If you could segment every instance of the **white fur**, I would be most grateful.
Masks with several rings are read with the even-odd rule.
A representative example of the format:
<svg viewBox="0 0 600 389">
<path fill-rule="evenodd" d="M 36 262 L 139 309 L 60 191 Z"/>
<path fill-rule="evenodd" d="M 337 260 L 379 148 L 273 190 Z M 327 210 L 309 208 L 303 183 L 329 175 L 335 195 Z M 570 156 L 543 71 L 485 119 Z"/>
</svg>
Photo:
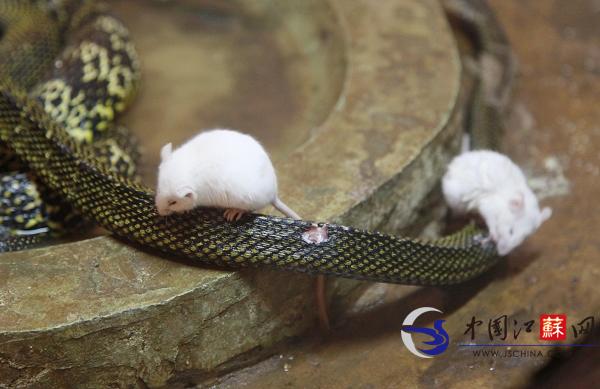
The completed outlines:
<svg viewBox="0 0 600 389">
<path fill-rule="evenodd" d="M 546 207 L 540 211 L 537 198 L 528 186 L 524 175 L 520 168 L 507 157 L 497 152 L 483 150 L 466 152 L 456 157 L 449 165 L 446 173 L 442 181 L 442 188 L 446 201 L 451 209 L 457 213 L 478 212 L 484 219 L 500 255 L 506 255 L 523 242 L 525 238 L 537 230 L 541 224 L 551 216 L 552 212 L 550 208 Z"/>
<path fill-rule="evenodd" d="M 171 144 L 165 145 L 161 151 L 161 163 L 159 167 L 156 200 L 157 211 L 162 215 L 186 211 L 198 206 L 229 208 L 251 211 L 260 209 L 270 204 L 276 205 L 279 210 L 282 206 L 296 215 L 277 198 L 277 180 L 274 168 L 268 155 L 261 145 L 251 136 L 227 129 L 216 129 L 201 133 L 173 151 Z"/>
</svg>

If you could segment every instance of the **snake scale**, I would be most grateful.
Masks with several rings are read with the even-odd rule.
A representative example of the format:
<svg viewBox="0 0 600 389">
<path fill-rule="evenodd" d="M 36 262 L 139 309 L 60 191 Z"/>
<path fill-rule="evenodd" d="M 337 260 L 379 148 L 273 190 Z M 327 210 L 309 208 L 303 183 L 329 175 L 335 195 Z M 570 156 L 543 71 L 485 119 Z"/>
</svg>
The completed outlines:
<svg viewBox="0 0 600 389">
<path fill-rule="evenodd" d="M 126 129 L 113 125 L 115 114 L 123 110 L 133 95 L 139 78 L 139 68 L 136 54 L 125 27 L 116 19 L 92 3 L 78 7 L 75 2 L 62 4 L 65 8 L 47 8 L 53 3 L 40 4 L 24 1 L 5 0 L 0 3 L 0 21 L 6 34 L 0 45 L 0 68 L 4 77 L 12 80 L 28 91 L 30 97 L 39 101 L 51 117 L 66 128 L 70 136 L 80 143 L 91 144 L 99 160 L 126 176 L 135 177 L 138 154 L 135 141 Z M 9 150 L 0 147 L 0 191 L 3 195 L 0 205 L 0 225 L 5 234 L 37 235 L 45 231 L 54 236 L 84 227 L 86 221 L 63 198 L 46 186 Z M 64 50 L 58 51 L 61 35 L 68 35 Z M 73 13 L 71 18 L 64 13 Z"/>
<path fill-rule="evenodd" d="M 13 34 L 5 27 L 2 46 L 8 38 L 10 45 L 24 44 L 42 36 L 50 50 L 29 50 L 12 61 L 26 64 L 27 72 L 14 70 L 14 62 L 0 65 L 0 143 L 16 157 L 40 183 L 86 218 L 100 225 L 123 240 L 173 256 L 192 259 L 202 263 L 236 268 L 245 267 L 268 267 L 280 270 L 329 275 L 374 281 L 421 285 L 446 285 L 458 283 L 480 275 L 494 265 L 498 259 L 494 245 L 480 243 L 484 232 L 470 226 L 450 236 L 428 241 L 387 235 L 334 224 L 327 224 L 328 240 L 318 244 L 306 242 L 301 236 L 314 225 L 309 222 L 254 214 L 237 223 L 226 223 L 220 210 L 203 208 L 165 218 L 159 217 L 154 206 L 153 192 L 136 181 L 129 170 L 116 168 L 113 158 L 102 158 L 95 143 L 72 134 L 81 130 L 80 121 L 59 120 L 55 114 L 56 102 L 40 98 L 38 83 L 45 73 L 50 51 L 54 50 L 60 56 L 55 40 L 61 31 L 72 32 L 74 23 L 84 29 L 106 15 L 96 12 L 94 17 L 84 16 L 65 22 L 65 15 L 77 14 L 72 2 L 66 1 L 48 17 L 44 5 L 56 2 L 30 1 L 28 6 L 13 9 L 35 33 Z M 86 81 L 82 62 L 75 62 L 75 66 L 54 66 L 54 78 L 62 80 L 74 90 L 88 88 L 107 88 L 106 83 L 100 83 L 93 77 Z M 116 110 L 124 109 L 135 86 L 135 78 L 132 72 L 130 82 L 119 76 L 120 99 L 112 101 Z M 26 246 L 34 236 L 13 236 L 0 241 L 0 251 L 11 251 Z M 72 108 L 77 109 L 80 104 L 106 104 L 106 96 L 99 91 L 83 97 L 102 95 L 104 99 L 76 100 Z M 109 128 L 108 120 L 97 120 L 84 129 L 101 133 Z M 121 49 L 127 44 L 126 35 L 120 35 Z M 57 30 L 54 35 L 37 30 Z M 87 105 L 87 113 L 97 105 Z M 132 61 L 128 67 L 132 70 L 136 66 Z M 16 4 L 25 2 L 7 1 Z"/>
</svg>

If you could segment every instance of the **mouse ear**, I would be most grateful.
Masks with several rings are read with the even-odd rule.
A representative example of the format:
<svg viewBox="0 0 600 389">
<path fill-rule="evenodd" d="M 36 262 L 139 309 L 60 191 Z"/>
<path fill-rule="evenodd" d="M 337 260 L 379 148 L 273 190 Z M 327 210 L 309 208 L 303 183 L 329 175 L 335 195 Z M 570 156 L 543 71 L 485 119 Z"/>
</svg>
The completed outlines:
<svg viewBox="0 0 600 389">
<path fill-rule="evenodd" d="M 161 156 L 161 160 L 163 161 L 170 157 L 172 153 L 172 143 L 168 143 L 162 147 L 160 154 Z"/>
<path fill-rule="evenodd" d="M 524 197 L 523 193 L 519 191 L 509 200 L 509 204 L 510 208 L 513 213 L 519 213 L 523 211 L 524 209 Z"/>
<path fill-rule="evenodd" d="M 176 192 L 176 195 L 180 198 L 188 198 L 194 200 L 195 198 L 195 194 L 191 188 L 189 187 L 181 187 L 183 188 L 179 188 Z"/>
<path fill-rule="evenodd" d="M 544 207 L 541 212 L 540 219 L 540 224 L 547 220 L 551 217 L 552 213 L 552 209 L 548 207 Z"/>
</svg>

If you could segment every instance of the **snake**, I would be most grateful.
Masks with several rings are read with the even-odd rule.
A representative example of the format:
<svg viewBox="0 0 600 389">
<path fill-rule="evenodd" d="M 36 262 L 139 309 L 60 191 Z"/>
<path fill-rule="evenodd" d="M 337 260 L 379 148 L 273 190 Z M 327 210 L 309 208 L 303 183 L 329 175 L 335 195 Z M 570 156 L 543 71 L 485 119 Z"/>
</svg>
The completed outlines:
<svg viewBox="0 0 600 389">
<path fill-rule="evenodd" d="M 135 58 L 126 28 L 103 8 L 89 6 L 94 11 L 85 11 L 91 1 L 31 1 L 6 1 L 16 21 L 7 24 L 5 16 L 0 17 L 4 34 L 0 47 L 6 44 L 12 47 L 44 41 L 41 49 L 30 48 L 7 63 L 0 63 L 0 144 L 26 168 L 25 172 L 8 176 L 7 183 L 19 188 L 26 177 L 32 177 L 84 218 L 104 228 L 122 241 L 169 258 L 186 258 L 197 263 L 234 269 L 253 267 L 391 283 L 439 286 L 460 283 L 483 274 L 498 262 L 497 250 L 484 231 L 472 224 L 453 234 L 435 239 L 423 239 L 397 236 L 333 223 L 318 223 L 253 213 L 234 223 L 226 222 L 220 209 L 202 207 L 166 218 L 159 216 L 154 205 L 154 193 L 125 169 L 115 167 L 114 158 L 102 158 L 94 138 L 114 140 L 114 134 L 109 131 L 113 117 L 106 116 L 97 120 L 64 120 L 55 110 L 65 101 L 45 98 L 42 85 L 53 79 L 72 91 L 87 90 L 81 98 L 68 100 L 75 111 L 85 104 L 85 112 L 105 112 L 107 103 L 107 82 L 89 75 L 81 58 L 66 66 L 65 57 L 81 50 L 86 42 L 101 45 L 107 34 L 83 34 L 103 20 L 101 32 L 109 28 L 108 45 L 104 44 L 108 57 Z M 119 78 L 119 99 L 112 99 L 114 111 L 126 109 L 137 83 L 137 60 L 117 64 L 128 69 L 129 79 Z M 0 236 L 0 251 L 13 251 L 29 247 L 36 234 Z M 316 228 L 326 229 L 327 238 L 320 241 L 305 240 L 307 232 Z M 66 34 L 67 48 L 60 52 L 61 34 Z M 68 35 L 78 31 L 87 37 L 79 40 Z M 27 32 L 13 33 L 12 29 L 21 29 Z M 116 49 L 110 40 L 119 41 Z M 0 12 L 8 13 L 6 5 Z"/>
<path fill-rule="evenodd" d="M 123 24 L 100 7 L 91 3 L 76 7 L 76 2 L 64 3 L 62 9 L 50 8 L 51 2 L 8 1 L 0 2 L 0 22 L 6 34 L 0 46 L 0 55 L 4 77 L 11 79 L 28 92 L 30 97 L 39 101 L 54 120 L 64 125 L 72 138 L 81 143 L 92 144 L 98 159 L 129 177 L 136 177 L 136 167 L 139 157 L 136 140 L 126 129 L 112 124 L 116 114 L 123 110 L 135 92 L 140 75 L 137 54 Z M 6 147 L 0 147 L 0 227 L 0 235 L 31 235 L 38 239 L 45 233 L 55 237 L 83 228 L 90 223 L 56 192 L 51 190 Z M 63 35 L 68 37 L 65 41 L 65 48 L 59 54 L 60 39 Z"/>
</svg>

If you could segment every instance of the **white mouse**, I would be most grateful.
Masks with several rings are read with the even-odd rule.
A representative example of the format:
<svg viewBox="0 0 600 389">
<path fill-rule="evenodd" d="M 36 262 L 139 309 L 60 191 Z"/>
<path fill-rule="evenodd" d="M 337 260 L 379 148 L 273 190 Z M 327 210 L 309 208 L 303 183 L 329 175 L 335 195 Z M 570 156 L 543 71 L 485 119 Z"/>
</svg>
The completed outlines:
<svg viewBox="0 0 600 389">
<path fill-rule="evenodd" d="M 170 143 L 162 147 L 155 202 L 159 215 L 165 216 L 190 210 L 198 206 L 226 208 L 224 215 L 228 221 L 238 220 L 244 213 L 261 209 L 270 204 L 287 216 L 299 220 L 300 216 L 281 201 L 277 194 L 277 180 L 274 167 L 267 153 L 257 140 L 248 135 L 236 131 L 224 129 L 214 129 L 197 135 L 175 150 Z M 319 275 L 316 282 L 316 296 L 320 322 L 326 330 L 329 326 L 325 294 L 325 276 Z M 324 228 L 315 228 L 320 232 Z M 312 229 L 306 233 L 312 233 Z"/>
<path fill-rule="evenodd" d="M 457 213 L 478 212 L 484 220 L 489 230 L 491 239 L 495 242 L 499 255 L 506 255 L 523 242 L 525 238 L 537 230 L 541 224 L 551 216 L 552 210 L 547 207 L 540 210 L 537 198 L 527 184 L 526 179 L 521 169 L 506 156 L 496 152 L 484 150 L 466 152 L 458 156 L 450 163 L 442 181 L 442 188 L 446 201 L 451 209 Z"/>
<path fill-rule="evenodd" d="M 268 155 L 260 143 L 250 136 L 236 131 L 224 129 L 214 129 L 197 135 L 173 151 L 171 142 L 161 149 L 161 163 L 159 167 L 157 188 L 155 202 L 159 214 L 163 216 L 187 211 L 199 206 L 226 208 L 224 215 L 228 221 L 237 220 L 246 212 L 256 211 L 270 204 L 289 217 L 299 219 L 300 217 L 277 197 L 277 180 L 274 168 Z"/>
</svg>

